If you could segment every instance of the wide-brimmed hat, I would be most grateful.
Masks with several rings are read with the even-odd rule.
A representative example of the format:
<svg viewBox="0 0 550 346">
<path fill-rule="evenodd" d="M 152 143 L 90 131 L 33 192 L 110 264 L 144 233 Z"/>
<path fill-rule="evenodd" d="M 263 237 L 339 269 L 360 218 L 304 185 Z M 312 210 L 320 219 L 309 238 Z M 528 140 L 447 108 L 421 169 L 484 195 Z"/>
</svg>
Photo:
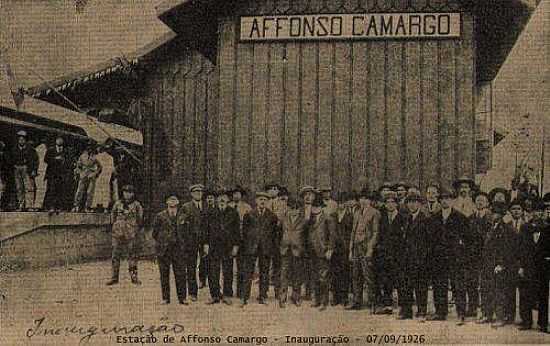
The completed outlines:
<svg viewBox="0 0 550 346">
<path fill-rule="evenodd" d="M 514 206 L 521 206 L 519 207 L 524 208 L 524 200 L 521 198 L 514 198 L 508 205 L 508 207 L 511 208 Z"/>
<path fill-rule="evenodd" d="M 509 191 L 503 188 L 499 187 L 498 187 L 491 190 L 488 195 L 489 199 L 490 202 L 492 203 L 496 195 L 496 194 L 501 193 L 505 196 L 506 203 L 508 203 L 510 200 L 510 195 Z"/>
<path fill-rule="evenodd" d="M 201 191 L 205 191 L 205 186 L 201 184 L 193 184 L 195 185 L 191 185 L 189 189 L 190 192 Z"/>
<path fill-rule="evenodd" d="M 264 191 L 258 191 L 257 193 L 256 191 L 255 197 L 258 198 L 264 198 L 268 199 L 270 198 L 270 194 Z"/>
<path fill-rule="evenodd" d="M 359 198 L 367 199 L 370 200 L 374 201 L 378 200 L 379 196 L 378 193 L 367 188 L 363 188 L 360 192 L 359 194 Z"/>
<path fill-rule="evenodd" d="M 315 194 L 316 194 L 319 192 L 312 186 L 307 185 L 307 186 L 302 187 L 299 194 L 302 196 L 306 193 L 311 192 Z"/>
<path fill-rule="evenodd" d="M 456 191 L 457 190 L 459 189 L 461 184 L 469 184 L 471 190 L 474 190 L 476 186 L 474 180 L 466 176 L 463 176 L 453 182 L 453 187 Z"/>
<path fill-rule="evenodd" d="M 400 181 L 393 186 L 393 187 L 396 191 L 399 187 L 403 187 L 407 190 L 408 190 L 410 186 L 406 182 L 402 181 Z"/>
<path fill-rule="evenodd" d="M 392 190 L 393 190 L 395 185 L 390 183 L 390 182 L 386 182 L 388 181 L 382 183 L 378 190 L 380 191 L 386 188 Z"/>
<path fill-rule="evenodd" d="M 25 130 L 21 130 L 19 131 L 15 134 L 19 137 L 27 137 L 27 132 Z"/>
<path fill-rule="evenodd" d="M 179 200 L 176 196 L 172 195 L 167 198 L 166 203 L 168 207 L 173 207 L 179 205 Z"/>
<path fill-rule="evenodd" d="M 485 196 L 489 202 L 490 200 L 490 198 L 488 193 L 482 191 L 478 191 L 474 196 L 473 198 L 475 202 L 475 199 L 477 199 L 477 197 L 481 196 Z"/>
<path fill-rule="evenodd" d="M 266 184 L 264 188 L 266 191 L 271 189 L 271 188 L 275 187 L 280 190 L 281 189 L 281 185 L 275 182 L 268 182 L 270 183 Z"/>
<path fill-rule="evenodd" d="M 235 187 L 229 191 L 228 192 L 232 194 L 236 192 L 240 192 L 242 196 L 247 195 L 247 191 L 240 185 L 235 185 Z"/>
</svg>

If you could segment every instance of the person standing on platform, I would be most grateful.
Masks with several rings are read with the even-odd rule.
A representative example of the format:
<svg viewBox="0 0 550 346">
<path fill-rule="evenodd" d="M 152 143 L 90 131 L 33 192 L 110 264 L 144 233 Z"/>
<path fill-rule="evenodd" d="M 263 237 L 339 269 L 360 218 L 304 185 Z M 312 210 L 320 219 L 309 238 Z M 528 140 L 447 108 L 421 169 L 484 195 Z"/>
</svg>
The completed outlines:
<svg viewBox="0 0 550 346">
<path fill-rule="evenodd" d="M 427 218 L 421 211 L 421 198 L 420 194 L 414 193 L 409 193 L 406 199 L 406 203 L 408 211 L 406 224 L 401 239 L 399 251 L 399 268 L 400 266 L 398 296 L 399 304 L 401 308 L 398 319 L 413 319 L 413 312 L 412 307 L 415 297 L 417 308 L 417 312 L 416 316 L 420 318 L 420 322 L 424 322 L 426 318 L 427 308 L 428 282 L 428 264 L 429 238 Z"/>
<path fill-rule="evenodd" d="M 113 195 L 111 185 L 111 180 L 114 170 L 114 161 L 112 156 L 108 153 L 104 147 L 98 147 L 96 158 L 102 168 L 96 179 L 94 196 L 92 205 L 94 209 L 101 211 L 108 211 L 112 204 L 112 197 Z"/>
<path fill-rule="evenodd" d="M 492 222 L 489 208 L 489 198 L 486 193 L 480 192 L 475 197 L 476 210 L 470 218 L 470 223 L 472 239 L 469 262 L 469 267 L 466 273 L 466 289 L 469 299 L 468 309 L 466 313 L 466 317 L 477 317 L 477 312 L 481 299 L 482 316 L 486 315 L 484 310 L 486 297 L 480 295 L 478 289 L 481 285 L 481 280 L 483 276 L 482 266 L 483 256 L 483 244 L 486 237 L 492 226 Z"/>
<path fill-rule="evenodd" d="M 178 225 L 178 214 L 179 199 L 174 195 L 170 195 L 166 200 L 166 204 L 167 208 L 155 216 L 153 224 L 152 230 L 152 236 L 156 244 L 156 252 L 159 268 L 162 297 L 162 304 L 170 304 L 170 267 L 173 270 L 179 303 L 183 305 L 188 305 L 187 298 L 186 275 L 186 264 L 187 259 L 182 255 L 181 250 L 183 246 L 182 240 L 177 231 Z"/>
<path fill-rule="evenodd" d="M 10 156 L 3 141 L 0 141 L 0 211 L 4 210 L 8 203 L 8 198 L 6 198 L 6 191 L 8 191 L 8 187 L 10 175 L 10 171 L 12 171 L 12 165 Z"/>
<path fill-rule="evenodd" d="M 281 218 L 282 234 L 280 246 L 281 264 L 281 290 L 279 296 L 279 304 L 280 308 L 285 308 L 288 297 L 288 286 L 292 287 L 291 302 L 297 306 L 301 306 L 301 293 L 303 266 L 303 259 L 305 251 L 306 223 L 303 213 L 299 207 L 298 201 L 293 198 L 289 198 L 288 203 L 288 210 Z"/>
<path fill-rule="evenodd" d="M 74 201 L 73 212 L 78 212 L 82 210 L 83 202 L 85 212 L 91 212 L 91 209 L 95 191 L 96 179 L 101 174 L 102 166 L 96 158 L 96 150 L 94 145 L 89 145 L 80 156 L 77 162 L 74 172 L 78 180 L 78 185 Z M 86 198 L 84 201 L 84 195 Z"/>
<path fill-rule="evenodd" d="M 252 209 L 250 205 L 241 199 L 246 195 L 246 190 L 242 186 L 238 185 L 232 190 L 232 200 L 229 207 L 233 207 L 237 212 L 239 216 L 240 223 L 239 230 L 239 239 L 243 240 L 242 239 L 243 235 L 243 222 L 245 215 L 252 211 Z M 243 262 L 241 254 L 241 251 L 239 251 L 235 259 L 236 273 L 236 288 L 237 296 L 239 299 L 242 290 L 243 274 Z M 239 243 L 239 250 L 243 247 L 241 247 Z"/>
<path fill-rule="evenodd" d="M 536 276 L 539 283 L 537 291 L 538 309 L 538 319 L 537 323 L 541 332 L 545 333 L 549 333 L 548 326 L 549 295 L 550 269 L 550 194 L 546 194 L 543 198 L 543 202 L 545 206 L 544 217 L 544 221 L 542 225 L 540 235 L 537 244 L 537 250 L 534 255 L 535 260 Z M 537 235 L 533 233 L 533 240 L 536 240 Z"/>
<path fill-rule="evenodd" d="M 538 291 L 543 284 L 540 273 L 544 273 L 544 268 L 545 261 L 544 257 L 550 257 L 550 240 L 548 235 L 544 233 L 544 211 L 545 207 L 541 200 L 537 200 L 533 206 L 533 216 L 532 220 L 522 226 L 519 236 L 518 253 L 519 251 L 519 267 L 518 271 L 519 281 L 519 300 L 521 323 L 518 330 L 528 330 L 532 328 L 533 320 L 533 315 L 532 310 L 536 308 L 538 296 Z M 539 327 L 544 326 L 544 307 L 539 312 Z M 546 299 L 548 299 L 548 289 L 546 289 Z M 549 312 L 546 311 L 546 317 Z M 538 267 L 542 264 L 541 268 Z"/>
<path fill-rule="evenodd" d="M 215 304 L 221 301 L 228 306 L 232 304 L 231 298 L 233 297 L 233 258 L 237 253 L 240 240 L 239 228 L 240 224 L 239 215 L 235 209 L 228 207 L 229 197 L 227 192 L 221 190 L 218 194 L 216 207 L 210 210 L 209 219 L 210 224 L 209 228 L 208 243 L 209 247 L 208 262 L 208 282 L 211 298 L 207 304 Z M 223 272 L 223 291 L 220 293 L 220 272 Z"/>
<path fill-rule="evenodd" d="M 18 204 L 17 211 L 25 211 L 33 206 L 36 188 L 35 179 L 38 173 L 38 156 L 36 150 L 27 142 L 27 132 L 23 130 L 17 132 L 17 143 L 12 151 L 11 158 L 13 161 L 14 173 Z"/>
<path fill-rule="evenodd" d="M 510 294 L 511 292 L 510 288 L 517 272 L 516 264 L 517 236 L 512 226 L 503 222 L 502 219 L 506 211 L 506 205 L 497 202 L 493 204 L 492 209 L 493 225 L 485 240 L 483 254 L 483 269 L 485 278 L 483 282 L 487 305 L 485 309 L 486 317 L 479 323 L 489 323 L 493 321 L 493 317 L 496 312 L 496 322 L 492 324 L 492 328 L 499 328 L 507 324 L 506 306 L 511 300 Z"/>
<path fill-rule="evenodd" d="M 199 284 L 198 288 L 201 289 L 205 287 L 208 279 L 208 271 L 209 267 L 208 260 L 209 256 L 203 254 L 203 249 L 199 248 L 200 256 L 200 261 L 198 269 Z M 208 220 L 215 214 L 218 207 L 216 203 L 216 199 L 217 195 L 213 189 L 206 189 L 205 194 L 205 198 L 208 217 L 207 216 Z"/>
<path fill-rule="evenodd" d="M 342 192 L 337 195 L 337 201 L 338 205 L 336 211 L 333 215 L 336 221 L 335 244 L 334 253 L 331 260 L 331 270 L 333 293 L 333 305 L 340 305 L 347 306 L 349 303 L 349 295 L 351 284 L 351 264 L 349 258 L 349 247 L 353 225 L 353 212 L 345 206 L 351 196 L 348 193 Z"/>
<path fill-rule="evenodd" d="M 374 252 L 378 242 L 381 214 L 373 205 L 377 197 L 376 192 L 371 192 L 366 188 L 361 191 L 360 197 L 360 209 L 354 214 L 354 222 L 351 235 L 349 259 L 352 263 L 353 297 L 353 301 L 351 305 L 345 309 L 352 310 L 361 310 L 363 303 L 363 286 L 366 286 L 368 303 L 372 313 L 376 313 L 375 290 L 376 285 L 375 278 Z"/>
<path fill-rule="evenodd" d="M 123 198 L 114 205 L 111 212 L 112 232 L 112 279 L 106 284 L 109 286 L 119 283 L 119 273 L 122 254 L 124 248 L 128 249 L 128 259 L 129 271 L 132 283 L 136 285 L 142 285 L 138 278 L 138 269 L 137 265 L 139 244 L 139 233 L 143 224 L 143 209 L 139 201 L 135 200 L 135 191 L 133 185 L 127 185 L 123 187 Z"/>
<path fill-rule="evenodd" d="M 314 294 L 314 302 L 311 307 L 319 307 L 320 312 L 326 310 L 329 303 L 330 269 L 330 262 L 334 252 L 335 244 L 336 223 L 332 215 L 326 211 L 324 202 L 321 196 L 317 194 L 311 206 L 311 215 L 307 227 L 308 236 L 307 240 L 309 256 L 311 260 L 312 278 Z"/>
<path fill-rule="evenodd" d="M 406 218 L 398 209 L 398 201 L 396 192 L 390 191 L 385 194 L 385 200 L 384 211 L 381 217 L 379 243 L 379 259 L 377 272 L 380 273 L 379 278 L 379 286 L 382 291 L 382 303 L 384 307 L 379 314 L 392 314 L 393 298 L 393 289 L 397 288 L 399 268 L 398 259 L 400 255 L 398 251 L 404 229 L 406 225 Z"/>
<path fill-rule="evenodd" d="M 47 165 L 45 176 L 47 187 L 44 202 L 44 208 L 51 212 L 56 212 L 69 210 L 71 206 L 71 201 L 70 188 L 72 171 L 73 165 L 72 156 L 69 150 L 65 145 L 63 138 L 59 137 L 55 141 L 55 146 L 47 150 L 44 160 Z"/>
<path fill-rule="evenodd" d="M 207 241 L 209 232 L 208 213 L 208 208 L 204 205 L 203 196 L 205 188 L 201 183 L 190 186 L 189 190 L 191 194 L 192 200 L 184 204 L 181 209 L 181 213 L 183 218 L 183 225 L 181 222 L 178 227 L 178 233 L 184 237 L 183 241 L 184 247 L 182 250 L 188 260 L 186 263 L 186 276 L 189 293 L 192 302 L 196 302 L 198 296 L 197 273 L 197 259 L 200 253 L 203 257 L 199 260 L 203 261 L 205 256 L 207 256 L 209 251 Z"/>
<path fill-rule="evenodd" d="M 303 214 L 306 221 L 309 221 L 311 217 L 312 204 L 317 192 L 315 188 L 311 186 L 304 186 L 300 191 L 300 196 L 302 200 L 303 206 Z M 303 280 L 305 287 L 305 293 L 304 300 L 308 301 L 311 300 L 311 292 L 313 287 L 312 278 L 312 274 L 311 259 L 308 255 L 304 259 L 304 276 Z"/>
<path fill-rule="evenodd" d="M 256 193 L 256 205 L 254 209 L 245 215 L 243 222 L 243 238 L 241 244 L 241 253 L 243 257 L 243 280 L 241 296 L 241 307 L 245 308 L 251 295 L 252 277 L 254 272 L 256 260 L 258 260 L 260 279 L 260 290 L 258 299 L 258 303 L 263 305 L 267 304 L 267 298 L 269 286 L 269 272 L 271 260 L 274 252 L 280 250 L 274 248 L 277 234 L 277 226 L 278 220 L 274 213 L 267 208 L 267 203 L 270 197 L 268 193 L 262 191 Z"/>
<path fill-rule="evenodd" d="M 512 227 L 518 239 L 524 225 L 528 224 L 524 217 L 523 200 L 516 198 L 511 201 L 509 206 L 508 215 L 503 217 L 503 221 Z M 516 294 L 519 289 L 519 278 L 516 274 L 510 276 L 511 282 L 510 291 L 508 295 L 509 301 L 507 302 L 505 311 L 507 323 L 511 324 L 515 322 L 516 312 L 517 309 Z M 514 259 L 518 261 L 519 259 L 517 254 L 514 254 Z"/>
</svg>

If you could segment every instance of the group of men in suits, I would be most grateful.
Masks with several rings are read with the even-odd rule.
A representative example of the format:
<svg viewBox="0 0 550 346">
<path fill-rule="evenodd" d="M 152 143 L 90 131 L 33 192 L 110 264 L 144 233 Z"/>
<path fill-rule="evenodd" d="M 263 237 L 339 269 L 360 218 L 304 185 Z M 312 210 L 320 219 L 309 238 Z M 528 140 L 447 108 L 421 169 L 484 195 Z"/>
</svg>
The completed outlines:
<svg viewBox="0 0 550 346">
<path fill-rule="evenodd" d="M 164 304 L 170 301 L 168 279 L 170 265 L 174 267 L 179 303 L 186 304 L 187 290 L 193 301 L 197 299 L 196 269 L 198 253 L 208 258 L 208 282 L 212 304 L 222 302 L 229 305 L 235 292 L 244 308 L 251 298 L 251 287 L 256 269 L 259 274 L 258 304 L 266 304 L 271 281 L 280 307 L 285 309 L 291 287 L 290 301 L 298 306 L 313 294 L 313 306 L 325 311 L 329 304 L 344 305 L 347 310 L 361 310 L 364 306 L 364 297 L 373 314 L 392 314 L 396 293 L 399 310 L 398 319 L 412 319 L 414 304 L 418 321 L 446 320 L 449 313 L 449 291 L 456 306 L 457 324 L 462 326 L 468 318 L 477 317 L 479 307 L 482 311 L 477 323 L 490 323 L 497 328 L 514 322 L 516 313 L 516 288 L 520 294 L 520 329 L 531 329 L 533 323 L 532 310 L 539 309 L 539 330 L 548 331 L 548 282 L 550 278 L 550 197 L 519 196 L 511 202 L 508 190 L 495 189 L 490 194 L 479 192 L 471 179 L 461 177 L 453 185 L 453 192 L 442 189 L 436 184 L 429 184 L 423 197 L 418 189 L 404 183 L 392 184 L 384 183 L 378 190 L 362 189 L 359 193 L 349 192 L 338 193 L 334 201 L 329 188 L 303 187 L 295 199 L 282 185 L 270 184 L 255 194 L 254 207 L 243 201 L 246 191 L 241 187 L 216 193 L 216 203 L 207 208 L 203 203 L 204 186 L 198 184 L 189 188 L 193 199 L 179 208 L 177 196 L 167 198 L 167 209 L 158 215 L 153 226 L 153 235 L 156 240 Z M 431 286 L 433 292 L 435 311 L 428 315 L 428 293 Z M 237 281 L 237 291 L 233 290 L 233 281 Z M 219 288 L 223 275 L 223 289 Z"/>
</svg>

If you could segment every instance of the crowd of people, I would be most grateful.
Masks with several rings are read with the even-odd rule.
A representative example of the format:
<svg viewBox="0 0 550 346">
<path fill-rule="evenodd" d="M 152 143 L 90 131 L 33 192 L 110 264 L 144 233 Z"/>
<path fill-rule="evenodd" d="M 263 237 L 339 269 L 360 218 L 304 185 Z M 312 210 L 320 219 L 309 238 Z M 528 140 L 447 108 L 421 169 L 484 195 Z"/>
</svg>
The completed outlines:
<svg viewBox="0 0 550 346">
<path fill-rule="evenodd" d="M 516 323 L 516 294 L 519 289 L 520 330 L 533 329 L 533 310 L 537 310 L 539 331 L 548 332 L 548 303 L 550 272 L 550 193 L 540 198 L 533 189 L 523 188 L 510 191 L 498 187 L 489 193 L 479 191 L 471 178 L 460 178 L 453 185 L 453 191 L 442 189 L 436 184 L 429 184 L 424 194 L 403 182 L 395 184 L 384 183 L 378 190 L 364 188 L 359 192 L 343 192 L 333 195 L 331 190 L 304 186 L 295 198 L 284 187 L 272 183 L 254 194 L 254 207 L 244 201 L 246 190 L 239 186 L 230 190 L 210 191 L 200 184 L 190 186 L 191 200 L 183 204 L 175 193 L 166 197 L 166 208 L 153 219 L 152 228 L 160 274 L 162 304 L 170 304 L 170 270 L 174 272 L 178 303 L 185 305 L 197 301 L 199 289 L 208 285 L 210 296 L 208 304 L 233 304 L 232 297 L 237 296 L 243 309 L 252 300 L 251 287 L 255 279 L 259 281 L 258 304 L 266 304 L 271 285 L 279 306 L 283 309 L 289 302 L 300 307 L 303 300 L 312 300 L 312 306 L 322 311 L 330 305 L 342 305 L 347 310 L 368 310 L 374 314 L 394 314 L 393 305 L 398 305 L 397 319 L 417 319 L 421 322 L 446 320 L 449 314 L 450 296 L 456 308 L 457 326 L 472 320 L 497 328 Z M 134 196 L 132 187 L 128 185 L 126 195 L 113 213 L 113 278 L 107 285 L 119 283 L 120 248 L 126 245 L 131 249 L 130 271 L 133 284 L 138 284 L 135 239 L 143 221 L 142 210 Z M 435 312 L 428 313 L 428 293 L 431 287 Z M 123 233 L 114 229 L 132 229 Z"/>
<path fill-rule="evenodd" d="M 76 150 L 80 145 L 67 145 L 62 137 L 56 137 L 51 145 L 44 143 L 34 143 L 25 130 L 16 132 L 16 140 L 10 147 L 4 142 L 0 141 L 0 210 L 31 211 L 48 211 L 52 213 L 64 211 L 83 212 L 109 211 L 122 194 L 117 188 L 135 182 L 135 170 L 130 169 L 130 159 L 125 155 L 123 150 L 116 150 L 111 143 L 105 145 L 89 142 L 80 150 Z"/>
</svg>

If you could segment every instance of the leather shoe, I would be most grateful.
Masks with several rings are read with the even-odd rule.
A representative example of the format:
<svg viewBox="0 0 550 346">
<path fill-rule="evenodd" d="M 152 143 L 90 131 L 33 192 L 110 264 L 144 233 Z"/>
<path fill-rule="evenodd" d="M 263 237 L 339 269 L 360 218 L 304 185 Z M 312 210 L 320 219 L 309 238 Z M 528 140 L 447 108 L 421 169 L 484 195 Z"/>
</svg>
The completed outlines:
<svg viewBox="0 0 550 346">
<path fill-rule="evenodd" d="M 189 305 L 188 301 L 186 300 L 181 300 L 179 303 L 182 305 Z"/>
<path fill-rule="evenodd" d="M 222 298 L 222 302 L 227 305 L 232 305 L 232 303 L 231 299 L 227 298 Z"/>
<path fill-rule="evenodd" d="M 324 304 L 319 307 L 319 311 L 325 311 L 327 309 L 327 305 Z"/>
<path fill-rule="evenodd" d="M 119 283 L 119 281 L 115 279 L 111 279 L 110 281 L 105 284 L 108 286 L 110 286 L 115 285 Z"/>
<path fill-rule="evenodd" d="M 528 330 L 532 329 L 532 326 L 528 324 L 523 324 L 519 326 L 518 329 L 519 330 L 523 331 L 524 330 Z"/>
<path fill-rule="evenodd" d="M 494 323 L 490 326 L 495 329 L 503 327 L 507 324 L 506 323 L 505 321 L 498 321 Z"/>
<path fill-rule="evenodd" d="M 463 326 L 465 323 L 465 319 L 466 318 L 462 317 L 461 318 L 460 317 L 456 323 L 457 326 Z"/>
<path fill-rule="evenodd" d="M 321 304 L 317 302 L 315 302 L 311 304 L 311 306 L 312 308 L 316 308 L 320 306 Z"/>
<path fill-rule="evenodd" d="M 198 300 L 197 296 L 191 296 L 191 300 L 192 302 L 196 302 Z"/>
<path fill-rule="evenodd" d="M 435 314 L 430 316 L 426 319 L 429 321 L 445 321 L 446 319 L 446 317 L 441 315 Z"/>
<path fill-rule="evenodd" d="M 280 301 L 279 304 L 279 308 L 283 309 L 286 308 L 286 304 L 284 302 Z"/>
<path fill-rule="evenodd" d="M 211 299 L 205 304 L 210 305 L 216 304 L 220 303 L 220 300 L 219 299 Z"/>
<path fill-rule="evenodd" d="M 344 308 L 346 310 L 350 310 L 348 311 L 355 310 L 361 310 L 361 305 L 357 304 L 352 304 L 354 305 L 350 305 Z"/>
<path fill-rule="evenodd" d="M 483 317 L 475 322 L 478 324 L 486 324 L 494 322 L 490 319 L 486 317 Z"/>
<path fill-rule="evenodd" d="M 246 300 L 241 300 L 241 302 L 239 306 L 241 307 L 239 308 L 243 308 L 248 304 Z"/>
<path fill-rule="evenodd" d="M 263 305 L 267 305 L 267 303 L 265 299 L 261 298 L 259 299 L 258 300 L 258 304 Z"/>
</svg>

